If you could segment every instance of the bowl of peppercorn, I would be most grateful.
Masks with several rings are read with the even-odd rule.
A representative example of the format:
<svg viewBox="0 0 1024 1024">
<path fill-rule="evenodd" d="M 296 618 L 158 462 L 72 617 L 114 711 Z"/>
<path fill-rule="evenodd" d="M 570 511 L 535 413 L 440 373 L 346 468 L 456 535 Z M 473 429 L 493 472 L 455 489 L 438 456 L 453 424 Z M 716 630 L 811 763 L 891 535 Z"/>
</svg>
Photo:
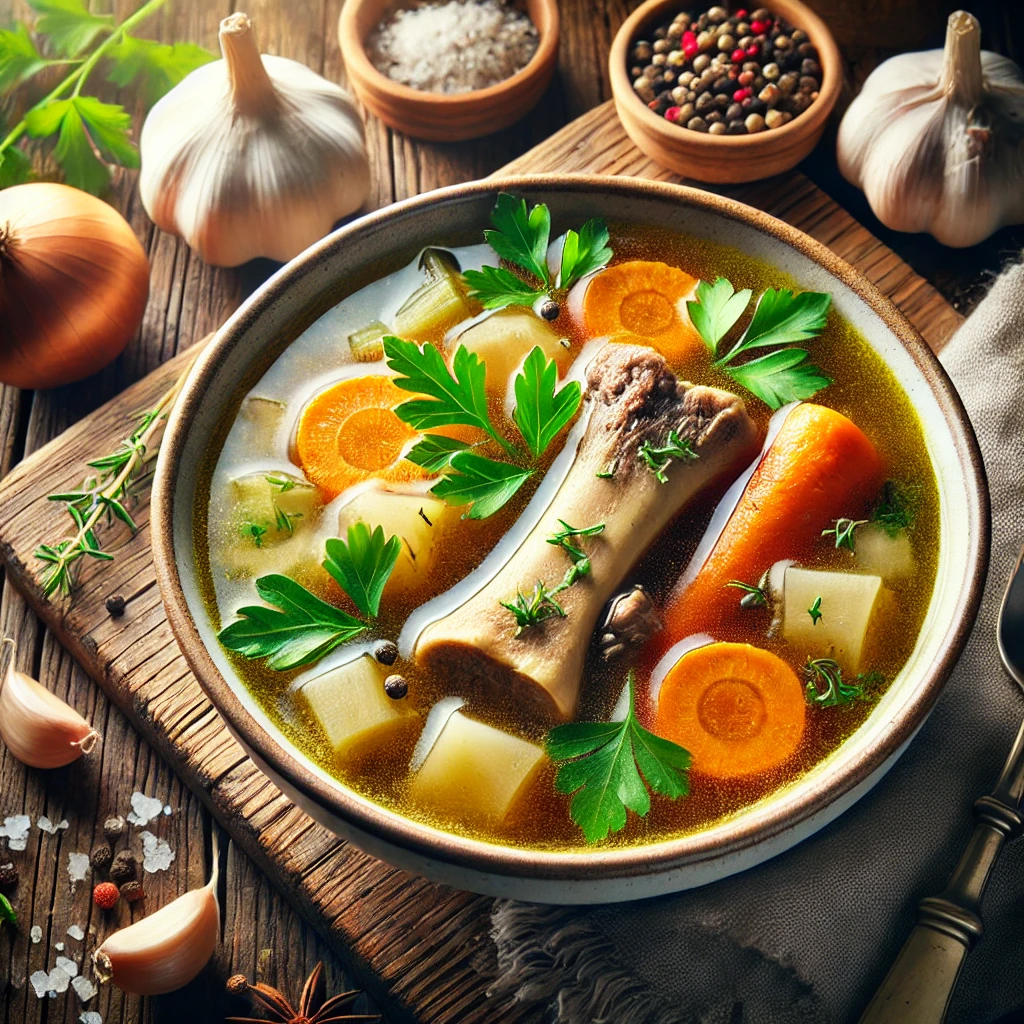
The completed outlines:
<svg viewBox="0 0 1024 1024">
<path fill-rule="evenodd" d="M 610 54 L 610 76 L 618 116 L 631 139 L 657 163 L 683 176 L 707 182 L 732 183 L 761 179 L 791 169 L 815 147 L 838 98 L 842 82 L 841 58 L 836 44 L 823 20 L 799 0 L 773 0 L 770 8 L 683 7 L 679 0 L 647 0 L 627 19 L 614 39 Z"/>
</svg>

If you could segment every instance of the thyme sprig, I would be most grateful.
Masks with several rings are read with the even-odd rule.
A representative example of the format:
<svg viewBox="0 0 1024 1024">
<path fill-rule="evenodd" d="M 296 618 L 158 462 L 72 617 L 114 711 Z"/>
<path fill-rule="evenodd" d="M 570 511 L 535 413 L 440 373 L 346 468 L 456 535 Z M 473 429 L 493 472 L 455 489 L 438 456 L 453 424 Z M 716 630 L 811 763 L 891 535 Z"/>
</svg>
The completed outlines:
<svg viewBox="0 0 1024 1024">
<path fill-rule="evenodd" d="M 690 440 L 681 437 L 676 430 L 670 430 L 663 446 L 656 446 L 646 439 L 638 450 L 638 456 L 654 474 L 660 483 L 667 483 L 668 479 L 665 470 L 673 459 L 684 461 L 695 461 L 700 457 L 694 449 Z"/>
<path fill-rule="evenodd" d="M 833 527 L 822 531 L 821 537 L 834 536 L 836 549 L 847 548 L 850 552 L 855 552 L 855 530 L 859 527 L 866 524 L 869 520 L 854 520 L 847 518 L 834 519 Z"/>
<path fill-rule="evenodd" d="M 726 582 L 723 586 L 743 590 L 743 595 L 738 603 L 744 608 L 762 607 L 768 605 L 767 586 L 767 573 L 762 576 L 758 585 L 749 584 L 742 581 L 733 579 Z"/>
<path fill-rule="evenodd" d="M 878 692 L 885 683 L 885 678 L 879 671 L 871 671 L 857 674 L 855 683 L 848 683 L 844 681 L 841 667 L 837 661 L 831 658 L 813 659 L 809 657 L 803 668 L 806 681 L 806 698 L 809 703 L 824 707 L 831 707 L 848 704 L 857 701 L 872 701 L 877 699 Z"/>
<path fill-rule="evenodd" d="M 40 544 L 33 556 L 44 564 L 39 574 L 44 596 L 49 597 L 57 593 L 70 597 L 74 589 L 81 558 L 112 562 L 115 557 L 103 548 L 95 531 L 104 519 L 108 524 L 119 520 L 135 534 L 137 526 L 126 505 L 144 479 L 143 472 L 156 453 L 159 434 L 184 382 L 185 372 L 152 408 L 140 415 L 136 428 L 111 452 L 86 464 L 98 472 L 86 478 L 79 490 L 49 494 L 48 500 L 64 504 L 74 528 L 71 535 L 55 542 Z"/>
</svg>

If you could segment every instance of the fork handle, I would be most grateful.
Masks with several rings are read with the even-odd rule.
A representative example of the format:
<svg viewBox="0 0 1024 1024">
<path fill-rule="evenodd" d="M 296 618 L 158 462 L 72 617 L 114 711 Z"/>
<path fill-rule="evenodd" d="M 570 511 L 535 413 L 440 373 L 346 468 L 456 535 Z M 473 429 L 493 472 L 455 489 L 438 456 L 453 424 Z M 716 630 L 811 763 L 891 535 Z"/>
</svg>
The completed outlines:
<svg viewBox="0 0 1024 1024">
<path fill-rule="evenodd" d="M 979 798 L 974 805 L 976 823 L 971 837 L 942 894 L 920 900 L 917 922 L 897 958 L 860 1019 L 860 1024 L 940 1024 L 944 1020 L 959 971 L 970 949 L 983 933 L 980 904 L 990 874 L 1006 840 L 1020 833 L 1024 820 L 1018 808 L 1024 783 L 1024 727 L 1023 723 L 993 794 Z"/>
</svg>

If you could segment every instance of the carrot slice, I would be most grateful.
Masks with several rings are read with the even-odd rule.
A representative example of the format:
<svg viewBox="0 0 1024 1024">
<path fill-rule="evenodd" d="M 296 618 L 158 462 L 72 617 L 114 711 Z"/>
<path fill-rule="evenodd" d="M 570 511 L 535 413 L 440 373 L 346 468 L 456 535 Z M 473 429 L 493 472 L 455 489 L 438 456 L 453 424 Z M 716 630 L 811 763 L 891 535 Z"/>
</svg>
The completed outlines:
<svg viewBox="0 0 1024 1024">
<path fill-rule="evenodd" d="M 726 585 L 733 579 L 756 585 L 763 573 L 778 560 L 806 558 L 821 541 L 821 532 L 839 517 L 856 517 L 876 495 L 884 479 L 884 463 L 869 438 L 849 418 L 824 406 L 806 403 L 793 409 L 758 467 L 706 561 L 691 583 L 684 575 L 668 599 L 663 613 L 666 627 L 644 659 L 660 657 L 676 640 L 701 631 L 723 639 L 737 638 L 749 626 L 751 612 L 739 607 L 740 592 Z"/>
<path fill-rule="evenodd" d="M 429 474 L 403 457 L 410 445 L 420 435 L 394 414 L 394 407 L 410 399 L 410 395 L 396 386 L 389 377 L 381 375 L 345 378 L 317 394 L 304 409 L 299 421 L 296 439 L 297 458 L 307 478 L 332 498 L 354 484 L 372 478 L 397 483 L 426 478 Z"/>
<path fill-rule="evenodd" d="M 744 643 L 714 643 L 685 653 L 666 675 L 660 690 L 654 731 L 690 751 L 694 771 L 723 779 L 737 778 L 770 771 L 789 759 L 801 743 L 805 727 L 806 707 L 802 686 L 793 669 L 775 654 Z"/>
<path fill-rule="evenodd" d="M 684 302 L 694 295 L 698 280 L 681 270 L 661 262 L 631 261 L 612 266 L 599 273 L 588 285 L 583 301 L 583 311 L 586 329 L 591 337 L 609 336 L 615 341 L 652 346 L 671 362 L 679 363 L 705 351 L 703 342 L 690 322 Z"/>
</svg>

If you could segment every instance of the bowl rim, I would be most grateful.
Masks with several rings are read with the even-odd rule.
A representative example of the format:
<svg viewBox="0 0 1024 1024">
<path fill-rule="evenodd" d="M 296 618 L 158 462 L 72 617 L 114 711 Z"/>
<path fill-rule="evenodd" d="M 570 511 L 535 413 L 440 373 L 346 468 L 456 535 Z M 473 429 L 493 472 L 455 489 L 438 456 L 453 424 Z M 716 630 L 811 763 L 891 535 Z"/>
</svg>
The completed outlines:
<svg viewBox="0 0 1024 1024">
<path fill-rule="evenodd" d="M 169 622 L 186 659 L 208 697 L 237 737 L 302 796 L 363 832 L 412 853 L 454 866 L 511 878 L 575 881 L 637 877 L 697 865 L 748 849 L 791 830 L 866 782 L 913 737 L 936 701 L 973 627 L 985 580 L 990 540 L 989 497 L 981 452 L 963 404 L 941 364 L 903 314 L 859 272 L 819 242 L 781 220 L 739 201 L 674 183 L 601 175 L 532 174 L 500 177 L 442 188 L 395 203 L 336 230 L 282 268 L 241 305 L 194 362 L 170 417 L 162 442 L 153 487 L 151 521 L 154 567 Z M 216 666 L 189 611 L 173 549 L 174 499 L 177 468 L 193 416 L 228 353 L 260 317 L 261 309 L 286 300 L 290 287 L 366 228 L 387 225 L 437 204 L 503 192 L 580 192 L 657 199 L 707 211 L 740 222 L 793 248 L 845 284 L 881 318 L 912 358 L 938 404 L 965 473 L 974 486 L 968 487 L 969 576 L 953 610 L 954 627 L 942 640 L 925 678 L 891 721 L 884 741 L 803 791 L 797 787 L 771 807 L 740 814 L 715 826 L 716 840 L 710 844 L 704 831 L 646 845 L 604 850 L 553 851 L 517 848 L 462 836 L 401 816 L 338 784 L 329 785 L 300 760 L 301 754 L 286 749 L 248 712 Z"/>
<path fill-rule="evenodd" d="M 655 19 L 665 8 L 680 7 L 680 0 L 646 0 L 622 24 L 613 39 L 608 58 L 609 75 L 616 102 L 627 106 L 629 116 L 638 118 L 644 131 L 654 134 L 669 148 L 709 154 L 725 148 L 750 155 L 767 147 L 784 146 L 788 139 L 810 133 L 823 126 L 838 101 L 843 85 L 842 60 L 838 46 L 825 21 L 801 0 L 775 0 L 775 6 L 786 9 L 782 16 L 791 21 L 800 21 L 793 26 L 803 29 L 818 50 L 823 76 L 818 99 L 805 111 L 780 128 L 753 134 L 730 136 L 686 130 L 654 113 L 635 93 L 627 72 L 629 46 L 640 30 Z M 798 16 L 789 16 L 792 11 L 799 12 Z"/>
<path fill-rule="evenodd" d="M 344 64 L 350 76 L 357 79 L 361 87 L 423 109 L 434 109 L 446 115 L 454 115 L 475 110 L 491 101 L 500 99 L 511 91 L 545 73 L 557 58 L 560 36 L 560 17 L 557 0 L 536 0 L 547 12 L 548 26 L 544 31 L 538 25 L 538 47 L 530 60 L 515 74 L 487 88 L 456 94 L 435 93 L 417 89 L 392 79 L 378 70 L 369 59 L 365 46 L 366 36 L 358 31 L 358 15 L 368 0 L 347 0 L 342 7 L 338 24 L 339 43 Z"/>
</svg>

